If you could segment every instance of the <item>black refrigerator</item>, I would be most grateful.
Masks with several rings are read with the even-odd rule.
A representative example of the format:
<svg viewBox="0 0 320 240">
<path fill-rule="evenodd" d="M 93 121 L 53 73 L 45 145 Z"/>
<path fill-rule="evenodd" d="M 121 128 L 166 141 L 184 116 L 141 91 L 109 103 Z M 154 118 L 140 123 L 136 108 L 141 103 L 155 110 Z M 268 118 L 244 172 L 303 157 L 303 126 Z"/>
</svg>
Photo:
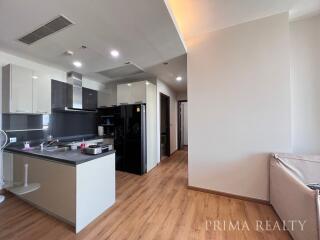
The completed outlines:
<svg viewBox="0 0 320 240">
<path fill-rule="evenodd" d="M 108 108 L 103 108 L 98 110 L 98 125 L 105 125 L 105 131 L 114 137 L 114 148 L 116 151 L 116 170 L 142 175 L 146 172 L 147 168 L 146 143 L 146 104 L 134 104 L 132 105 L 124 105 Z"/>
</svg>

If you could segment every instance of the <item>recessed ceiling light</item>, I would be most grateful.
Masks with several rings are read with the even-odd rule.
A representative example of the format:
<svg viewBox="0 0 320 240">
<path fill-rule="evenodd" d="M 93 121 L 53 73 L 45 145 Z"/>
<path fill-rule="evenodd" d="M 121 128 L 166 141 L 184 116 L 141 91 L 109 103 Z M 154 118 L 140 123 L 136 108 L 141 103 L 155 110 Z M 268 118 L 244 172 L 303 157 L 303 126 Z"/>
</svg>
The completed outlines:
<svg viewBox="0 0 320 240">
<path fill-rule="evenodd" d="M 119 56 L 119 51 L 115 50 L 111 50 L 110 52 L 111 56 L 116 58 L 117 57 Z"/>
<path fill-rule="evenodd" d="M 126 84 L 129 86 L 131 86 L 131 83 Z"/>
<path fill-rule="evenodd" d="M 74 60 L 73 65 L 78 68 L 82 67 L 82 63 L 79 61 L 75 61 Z"/>
<path fill-rule="evenodd" d="M 33 74 L 32 79 L 38 79 L 38 76 L 34 75 Z"/>
<path fill-rule="evenodd" d="M 182 77 L 181 76 L 177 76 L 176 79 L 176 81 L 181 81 L 182 79 Z"/>
</svg>

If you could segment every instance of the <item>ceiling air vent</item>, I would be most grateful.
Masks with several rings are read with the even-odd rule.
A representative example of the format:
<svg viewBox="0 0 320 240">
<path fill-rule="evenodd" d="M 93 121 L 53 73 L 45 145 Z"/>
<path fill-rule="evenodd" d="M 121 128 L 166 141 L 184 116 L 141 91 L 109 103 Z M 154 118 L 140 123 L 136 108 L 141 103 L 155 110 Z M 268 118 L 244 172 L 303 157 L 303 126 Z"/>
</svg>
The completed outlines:
<svg viewBox="0 0 320 240">
<path fill-rule="evenodd" d="M 113 79 L 122 78 L 133 75 L 138 74 L 144 73 L 144 71 L 142 70 L 134 64 L 130 63 L 129 64 L 111 69 L 106 70 L 98 72 L 100 74 L 106 77 Z"/>
<path fill-rule="evenodd" d="M 43 38 L 67 27 L 68 26 L 74 24 L 63 16 L 58 16 L 58 17 L 54 19 L 48 23 L 40 27 L 34 31 L 24 36 L 17 40 L 29 45 Z"/>
</svg>

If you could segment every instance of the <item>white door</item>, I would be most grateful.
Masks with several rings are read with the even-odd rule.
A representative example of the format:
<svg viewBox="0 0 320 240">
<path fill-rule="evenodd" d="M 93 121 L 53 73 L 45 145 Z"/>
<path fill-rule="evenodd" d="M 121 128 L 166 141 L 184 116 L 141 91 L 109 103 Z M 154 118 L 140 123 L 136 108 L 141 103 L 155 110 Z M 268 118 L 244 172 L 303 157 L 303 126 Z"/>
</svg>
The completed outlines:
<svg viewBox="0 0 320 240">
<path fill-rule="evenodd" d="M 50 114 L 51 112 L 51 81 L 50 77 L 43 73 L 40 73 L 34 72 L 33 77 L 34 75 L 33 84 L 33 111 L 34 113 L 45 114 Z"/>
<path fill-rule="evenodd" d="M 182 140 L 184 145 L 188 145 L 188 104 L 187 102 L 183 102 L 184 114 L 183 121 L 184 119 L 183 126 L 183 132 L 184 132 L 183 136 L 184 136 Z"/>
<path fill-rule="evenodd" d="M 181 105 L 181 118 L 180 122 L 181 140 L 181 149 L 184 145 L 188 145 L 188 103 L 186 102 L 182 102 Z"/>
<path fill-rule="evenodd" d="M 184 128 L 184 108 L 183 103 L 181 103 L 180 108 L 180 146 L 178 146 L 182 149 L 184 145 L 184 130 L 183 132 Z"/>
</svg>

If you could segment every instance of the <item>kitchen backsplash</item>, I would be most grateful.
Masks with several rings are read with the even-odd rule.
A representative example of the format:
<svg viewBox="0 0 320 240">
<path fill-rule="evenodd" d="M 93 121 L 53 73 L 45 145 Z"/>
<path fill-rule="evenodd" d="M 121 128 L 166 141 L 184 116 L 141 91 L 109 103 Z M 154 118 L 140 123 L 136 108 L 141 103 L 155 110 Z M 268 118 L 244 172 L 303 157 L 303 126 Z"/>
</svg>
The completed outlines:
<svg viewBox="0 0 320 240">
<path fill-rule="evenodd" d="M 97 134 L 96 119 L 96 113 L 92 112 L 53 112 L 50 117 L 50 130 L 54 138 L 55 137 L 67 137 L 71 136 L 84 135 Z"/>
<path fill-rule="evenodd" d="M 2 129 L 5 130 L 15 130 L 34 129 L 47 129 L 49 124 L 49 115 L 45 115 L 21 114 L 3 114 L 2 117 Z"/>
<path fill-rule="evenodd" d="M 49 134 L 49 123 L 50 115 L 42 115 L 20 114 L 2 114 L 2 129 L 5 130 L 9 138 L 16 138 L 17 142 L 41 140 L 46 138 L 47 134 Z"/>
<path fill-rule="evenodd" d="M 17 138 L 17 142 L 28 141 L 36 141 L 46 139 L 48 135 L 52 135 L 54 137 L 65 137 L 87 135 L 97 135 L 96 122 L 96 113 L 72 112 L 52 112 L 51 115 L 18 114 L 2 114 L 2 129 L 5 130 L 10 138 L 15 137 Z"/>
</svg>

